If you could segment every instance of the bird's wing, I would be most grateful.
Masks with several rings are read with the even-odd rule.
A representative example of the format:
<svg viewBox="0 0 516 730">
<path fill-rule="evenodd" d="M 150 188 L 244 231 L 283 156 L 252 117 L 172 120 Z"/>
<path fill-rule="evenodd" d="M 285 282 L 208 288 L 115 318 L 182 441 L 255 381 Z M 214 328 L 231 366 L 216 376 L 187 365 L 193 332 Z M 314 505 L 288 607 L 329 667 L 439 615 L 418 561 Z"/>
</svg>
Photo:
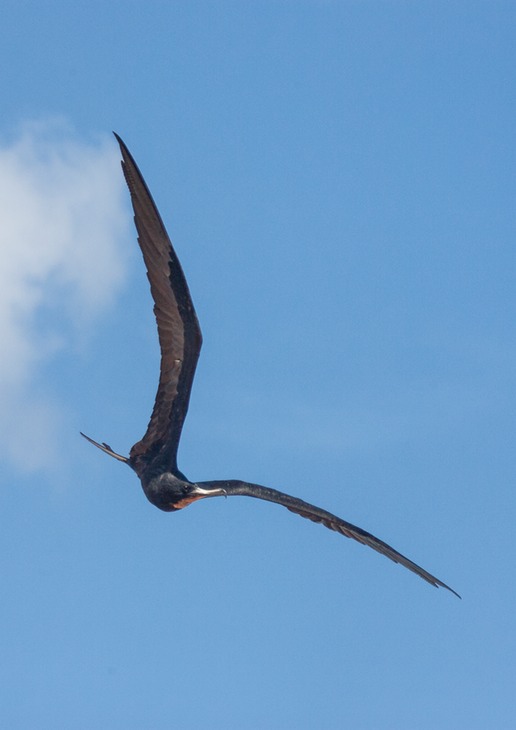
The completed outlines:
<svg viewBox="0 0 516 730">
<path fill-rule="evenodd" d="M 206 489 L 215 489 L 227 496 L 239 495 L 252 497 L 276 503 L 303 517 L 322 524 L 326 527 L 370 547 L 385 556 L 416 574 L 435 587 L 443 587 L 460 597 L 453 589 L 384 542 L 378 538 L 362 529 L 320 508 L 281 492 L 263 486 L 236 480 L 201 482 L 197 486 Z"/>
<path fill-rule="evenodd" d="M 133 446 L 130 453 L 130 463 L 140 476 L 151 462 L 158 462 L 161 468 L 177 471 L 177 451 L 183 423 L 187 412 L 192 384 L 202 342 L 201 332 L 184 274 L 159 213 L 143 178 L 133 158 L 122 140 L 115 134 L 122 153 L 122 167 L 130 193 L 138 239 L 145 263 L 153 299 L 161 353 L 160 376 L 154 407 L 146 432 L 142 439 Z"/>
</svg>

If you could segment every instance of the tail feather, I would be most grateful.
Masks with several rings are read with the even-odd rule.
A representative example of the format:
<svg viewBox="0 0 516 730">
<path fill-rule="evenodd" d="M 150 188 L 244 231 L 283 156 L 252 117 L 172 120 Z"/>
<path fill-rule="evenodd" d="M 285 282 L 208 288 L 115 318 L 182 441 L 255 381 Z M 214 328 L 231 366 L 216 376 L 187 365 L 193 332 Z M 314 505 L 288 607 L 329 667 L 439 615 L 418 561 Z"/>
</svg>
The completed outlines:
<svg viewBox="0 0 516 730">
<path fill-rule="evenodd" d="M 82 436 L 89 442 L 101 450 L 105 453 L 120 461 L 127 463 L 129 462 L 129 459 L 113 451 L 109 445 L 104 442 L 100 444 L 83 433 L 81 431 L 80 434 Z"/>
</svg>

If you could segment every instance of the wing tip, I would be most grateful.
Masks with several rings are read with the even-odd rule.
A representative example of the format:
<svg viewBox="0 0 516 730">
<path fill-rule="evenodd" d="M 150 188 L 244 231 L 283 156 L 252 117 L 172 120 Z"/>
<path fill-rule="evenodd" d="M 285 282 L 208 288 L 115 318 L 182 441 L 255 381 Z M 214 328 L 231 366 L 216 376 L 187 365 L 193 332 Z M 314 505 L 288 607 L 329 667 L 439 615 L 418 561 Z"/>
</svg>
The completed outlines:
<svg viewBox="0 0 516 730">
<path fill-rule="evenodd" d="M 434 584 L 436 588 L 441 587 L 446 589 L 456 596 L 458 599 L 462 600 L 462 596 L 452 588 L 446 584 L 440 581 L 438 581 Z"/>
<path fill-rule="evenodd" d="M 122 155 L 124 162 L 127 162 L 128 159 L 132 161 L 134 165 L 135 164 L 133 159 L 125 143 L 122 139 L 117 132 L 113 131 L 113 134 L 119 145 Z"/>
</svg>

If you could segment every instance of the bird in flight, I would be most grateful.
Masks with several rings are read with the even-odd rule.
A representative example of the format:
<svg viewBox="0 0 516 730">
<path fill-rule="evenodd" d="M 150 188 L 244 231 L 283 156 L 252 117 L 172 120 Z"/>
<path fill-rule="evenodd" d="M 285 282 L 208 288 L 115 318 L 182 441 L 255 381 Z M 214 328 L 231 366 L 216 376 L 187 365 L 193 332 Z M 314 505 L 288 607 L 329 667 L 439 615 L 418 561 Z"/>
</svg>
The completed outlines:
<svg viewBox="0 0 516 730">
<path fill-rule="evenodd" d="M 130 466 L 140 478 L 144 493 L 150 502 L 163 511 L 177 511 L 200 499 L 219 496 L 247 496 L 279 504 L 291 511 L 368 546 L 418 575 L 433 586 L 446 588 L 459 597 L 453 589 L 381 540 L 364 530 L 314 505 L 271 488 L 239 480 L 223 480 L 192 482 L 177 467 L 177 453 L 183 424 L 187 413 L 192 385 L 202 342 L 202 335 L 185 276 L 150 192 L 132 156 L 119 136 L 115 134 L 121 150 L 123 171 L 129 189 L 140 248 L 144 259 L 153 299 L 161 353 L 160 376 L 153 410 L 145 435 L 131 449 L 128 457 L 115 453 L 106 442 L 100 443 L 81 433 L 90 442 L 107 454 Z"/>
</svg>

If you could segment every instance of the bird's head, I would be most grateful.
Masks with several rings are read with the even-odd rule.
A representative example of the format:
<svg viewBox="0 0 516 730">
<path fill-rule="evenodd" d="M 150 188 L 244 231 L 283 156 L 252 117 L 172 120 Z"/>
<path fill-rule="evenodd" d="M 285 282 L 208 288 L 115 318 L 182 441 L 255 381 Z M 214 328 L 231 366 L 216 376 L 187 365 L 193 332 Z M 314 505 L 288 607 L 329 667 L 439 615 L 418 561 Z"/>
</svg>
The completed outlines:
<svg viewBox="0 0 516 730">
<path fill-rule="evenodd" d="M 200 499 L 224 494 L 224 490 L 220 489 L 206 489 L 202 488 L 196 484 L 179 478 L 170 472 L 166 472 L 153 478 L 147 483 L 143 485 L 145 493 L 150 502 L 163 511 L 177 511 Z"/>
</svg>

